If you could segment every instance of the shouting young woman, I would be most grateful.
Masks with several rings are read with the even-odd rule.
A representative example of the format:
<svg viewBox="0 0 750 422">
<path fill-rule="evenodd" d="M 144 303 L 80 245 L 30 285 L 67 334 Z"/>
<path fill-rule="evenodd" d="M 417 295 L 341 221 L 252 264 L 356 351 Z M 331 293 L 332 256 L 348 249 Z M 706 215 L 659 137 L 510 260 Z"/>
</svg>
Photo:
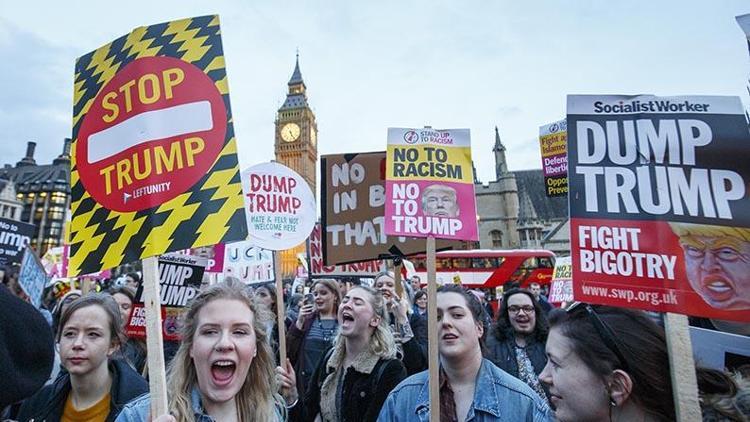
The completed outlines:
<svg viewBox="0 0 750 422">
<path fill-rule="evenodd" d="M 274 360 L 263 323 L 256 316 L 255 303 L 248 293 L 244 284 L 238 281 L 226 281 L 209 287 L 194 298 L 185 314 L 180 346 L 168 369 L 167 378 L 168 404 L 170 416 L 160 415 L 159 421 L 200 422 L 279 421 L 285 420 L 285 407 L 281 397 L 275 393 Z M 144 395 L 126 406 L 116 422 L 149 421 L 149 395 Z"/>
<path fill-rule="evenodd" d="M 349 289 L 337 311 L 340 330 L 333 347 L 319 363 L 313 375 L 310 386 L 304 397 L 291 411 L 292 420 L 311 421 L 319 417 L 324 421 L 361 422 L 375 421 L 388 393 L 407 375 L 400 360 L 396 359 L 396 346 L 389 326 L 385 302 L 380 292 L 364 285 Z M 288 402 L 297 402 L 299 396 L 295 384 L 295 374 L 290 364 L 285 369 L 277 368 L 280 384 Z"/>
</svg>

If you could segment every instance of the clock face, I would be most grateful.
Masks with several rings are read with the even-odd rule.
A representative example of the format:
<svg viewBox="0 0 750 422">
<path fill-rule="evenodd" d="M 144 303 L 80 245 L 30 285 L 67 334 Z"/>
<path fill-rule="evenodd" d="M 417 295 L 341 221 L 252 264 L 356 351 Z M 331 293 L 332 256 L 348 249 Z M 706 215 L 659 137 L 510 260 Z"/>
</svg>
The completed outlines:
<svg viewBox="0 0 750 422">
<path fill-rule="evenodd" d="M 313 129 L 311 129 L 310 134 L 310 139 L 313 146 L 315 146 L 317 142 L 317 138 L 316 131 Z"/>
<path fill-rule="evenodd" d="M 281 136 L 284 141 L 289 142 L 294 142 L 299 138 L 300 134 L 300 128 L 297 124 L 293 123 L 287 123 L 282 127 L 281 132 Z"/>
</svg>

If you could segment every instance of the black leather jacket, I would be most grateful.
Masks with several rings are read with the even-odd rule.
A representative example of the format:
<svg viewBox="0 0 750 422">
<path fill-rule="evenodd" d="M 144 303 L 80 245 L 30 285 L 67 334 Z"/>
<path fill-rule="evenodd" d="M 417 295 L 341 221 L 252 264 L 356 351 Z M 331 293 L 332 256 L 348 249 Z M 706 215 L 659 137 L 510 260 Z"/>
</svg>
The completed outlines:
<svg viewBox="0 0 750 422">
<path fill-rule="evenodd" d="M 51 384 L 44 387 L 23 403 L 16 418 L 20 422 L 45 422 L 59 421 L 62 416 L 66 400 L 71 389 L 70 375 L 66 373 L 61 375 Z M 131 400 L 148 391 L 148 383 L 125 362 L 118 359 L 109 361 L 109 370 L 113 377 L 110 393 L 111 397 L 110 410 L 106 422 L 113 422 L 124 406 Z"/>
</svg>

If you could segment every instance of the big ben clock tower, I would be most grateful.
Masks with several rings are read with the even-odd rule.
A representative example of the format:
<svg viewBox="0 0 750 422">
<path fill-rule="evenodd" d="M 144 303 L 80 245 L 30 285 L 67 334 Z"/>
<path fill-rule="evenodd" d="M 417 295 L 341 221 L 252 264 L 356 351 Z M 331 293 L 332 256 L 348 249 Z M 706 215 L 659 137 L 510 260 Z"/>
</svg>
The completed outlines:
<svg viewBox="0 0 750 422">
<path fill-rule="evenodd" d="M 295 68 L 291 78 L 288 83 L 288 92 L 285 102 L 278 111 L 275 123 L 275 149 L 276 161 L 287 166 L 301 175 L 309 184 L 314 194 L 316 190 L 317 134 L 317 126 L 315 116 L 307 103 L 306 86 L 302 78 L 297 57 Z"/>
<path fill-rule="evenodd" d="M 275 151 L 276 161 L 292 169 L 299 174 L 306 180 L 314 194 L 316 194 L 317 132 L 317 126 L 315 116 L 307 103 L 306 88 L 299 67 L 299 59 L 298 54 L 294 70 L 288 85 L 288 91 L 285 101 L 277 113 L 275 124 Z M 281 259 L 282 273 L 284 277 L 293 277 L 297 266 L 297 255 L 305 252 L 305 245 L 281 253 Z"/>
</svg>

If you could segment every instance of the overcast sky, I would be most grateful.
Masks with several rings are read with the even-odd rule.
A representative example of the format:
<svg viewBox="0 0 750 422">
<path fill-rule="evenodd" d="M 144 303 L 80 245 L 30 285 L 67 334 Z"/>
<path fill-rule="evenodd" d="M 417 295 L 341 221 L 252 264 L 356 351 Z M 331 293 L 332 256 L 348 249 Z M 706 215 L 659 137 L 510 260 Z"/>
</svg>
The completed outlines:
<svg viewBox="0 0 750 422">
<path fill-rule="evenodd" d="M 220 14 L 233 113 L 242 168 L 273 159 L 274 118 L 285 97 L 297 47 L 310 103 L 318 117 L 320 154 L 385 150 L 387 127 L 471 128 L 474 160 L 480 177 L 485 182 L 495 177 L 492 150 L 495 124 L 499 127 L 511 170 L 541 168 L 537 127 L 564 117 L 567 94 L 639 94 L 674 95 L 691 94 L 740 95 L 748 105 L 746 85 L 750 67 L 747 44 L 734 16 L 750 13 L 749 1 L 559 1 L 537 2 L 493 1 L 283 1 L 151 1 L 91 2 L 73 1 L 41 3 L 0 0 L 0 163 L 15 163 L 23 156 L 27 140 L 37 141 L 36 162 L 46 164 L 59 154 L 71 130 L 73 66 L 76 58 L 131 31 L 134 27 L 205 14 Z"/>
</svg>

